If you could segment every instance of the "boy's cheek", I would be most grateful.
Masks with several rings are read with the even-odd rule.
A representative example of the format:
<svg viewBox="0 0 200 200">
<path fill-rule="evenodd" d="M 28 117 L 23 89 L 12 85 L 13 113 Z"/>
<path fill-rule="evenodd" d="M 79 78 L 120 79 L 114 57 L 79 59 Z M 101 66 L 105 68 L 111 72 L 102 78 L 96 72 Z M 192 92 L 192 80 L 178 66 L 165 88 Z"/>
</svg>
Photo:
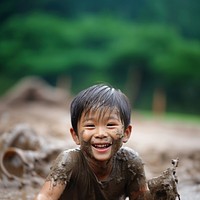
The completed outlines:
<svg viewBox="0 0 200 200">
<path fill-rule="evenodd" d="M 91 139 L 92 135 L 91 131 L 83 130 L 82 130 L 79 135 L 79 136 L 81 139 L 82 140 L 85 142 L 89 142 Z"/>
<path fill-rule="evenodd" d="M 122 139 L 124 136 L 124 130 L 122 129 L 117 129 L 112 132 L 112 137 L 113 135 L 114 139 Z"/>
<path fill-rule="evenodd" d="M 105 130 L 105 134 L 109 137 L 109 136 L 113 138 L 114 140 L 118 140 L 123 138 L 124 136 L 124 129 L 122 128 L 117 128 L 119 129 L 109 130 Z M 90 130 L 91 131 L 85 130 L 80 130 L 79 134 L 78 134 L 80 139 L 84 141 L 85 142 L 89 142 L 93 136 L 94 136 L 95 132 Z"/>
<path fill-rule="evenodd" d="M 121 148 L 122 144 L 122 140 L 120 139 L 115 139 L 114 141 L 113 139 L 112 150 L 112 151 L 114 154 Z"/>
</svg>

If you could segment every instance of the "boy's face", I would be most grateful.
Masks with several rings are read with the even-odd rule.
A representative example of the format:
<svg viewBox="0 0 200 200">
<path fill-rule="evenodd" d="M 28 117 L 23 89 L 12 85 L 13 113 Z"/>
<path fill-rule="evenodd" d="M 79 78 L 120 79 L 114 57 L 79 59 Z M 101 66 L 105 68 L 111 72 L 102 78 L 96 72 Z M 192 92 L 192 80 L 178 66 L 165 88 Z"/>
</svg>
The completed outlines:
<svg viewBox="0 0 200 200">
<path fill-rule="evenodd" d="M 121 120 L 119 115 L 119 111 L 116 109 L 112 109 L 112 112 L 110 109 L 104 110 L 99 110 L 88 112 L 87 114 L 83 113 L 81 118 L 78 124 L 78 135 L 71 129 L 72 136 L 77 144 L 81 144 L 80 145 L 81 150 L 85 152 L 88 157 L 100 161 L 106 161 L 110 160 L 119 149 L 122 146 L 123 142 L 127 142 L 127 141 L 130 136 L 131 132 L 131 128 L 130 124 L 124 131 L 124 125 Z"/>
</svg>

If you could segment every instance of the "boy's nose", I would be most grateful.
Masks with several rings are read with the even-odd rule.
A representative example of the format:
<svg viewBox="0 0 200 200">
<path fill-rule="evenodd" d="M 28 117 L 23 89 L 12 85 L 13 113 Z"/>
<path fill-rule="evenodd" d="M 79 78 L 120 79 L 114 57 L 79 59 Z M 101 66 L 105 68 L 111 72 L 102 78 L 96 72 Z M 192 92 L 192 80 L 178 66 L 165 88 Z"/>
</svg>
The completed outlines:
<svg viewBox="0 0 200 200">
<path fill-rule="evenodd" d="M 98 138 L 106 138 L 107 136 L 106 130 L 103 128 L 98 128 L 95 134 L 95 137 Z"/>
</svg>

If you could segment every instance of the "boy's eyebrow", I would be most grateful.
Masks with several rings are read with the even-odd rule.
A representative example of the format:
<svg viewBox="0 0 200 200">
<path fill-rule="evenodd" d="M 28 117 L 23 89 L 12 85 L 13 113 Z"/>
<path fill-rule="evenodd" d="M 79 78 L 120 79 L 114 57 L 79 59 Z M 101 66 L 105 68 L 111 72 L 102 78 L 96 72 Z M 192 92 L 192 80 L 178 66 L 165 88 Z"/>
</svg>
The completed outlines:
<svg viewBox="0 0 200 200">
<path fill-rule="evenodd" d="M 117 115 L 115 116 L 110 115 L 108 118 L 109 119 L 114 119 L 118 120 L 119 118 Z"/>
<path fill-rule="evenodd" d="M 92 118 L 87 118 L 82 121 L 84 122 L 90 121 L 94 120 L 94 117 L 90 117 Z"/>
<path fill-rule="evenodd" d="M 116 115 L 109 115 L 107 118 L 107 120 L 111 120 L 114 119 L 115 120 L 119 120 L 119 117 Z M 88 121 L 92 121 L 96 118 L 92 117 L 86 117 L 83 121 L 83 123 Z"/>
</svg>

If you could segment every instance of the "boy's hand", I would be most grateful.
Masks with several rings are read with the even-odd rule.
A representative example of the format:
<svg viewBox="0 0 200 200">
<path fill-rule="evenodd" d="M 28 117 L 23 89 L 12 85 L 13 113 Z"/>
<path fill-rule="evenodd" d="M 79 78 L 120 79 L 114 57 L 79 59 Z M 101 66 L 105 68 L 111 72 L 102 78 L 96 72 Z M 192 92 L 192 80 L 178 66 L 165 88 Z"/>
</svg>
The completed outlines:
<svg viewBox="0 0 200 200">
<path fill-rule="evenodd" d="M 178 159 L 174 159 L 173 161 L 172 159 L 172 167 L 167 169 L 159 176 L 155 178 L 150 179 L 148 182 L 148 186 L 153 199 L 154 200 L 175 200 L 177 196 L 179 200 L 180 200 L 180 195 L 178 194 L 177 187 L 178 180 L 176 174 L 176 169 L 178 166 Z"/>
</svg>

